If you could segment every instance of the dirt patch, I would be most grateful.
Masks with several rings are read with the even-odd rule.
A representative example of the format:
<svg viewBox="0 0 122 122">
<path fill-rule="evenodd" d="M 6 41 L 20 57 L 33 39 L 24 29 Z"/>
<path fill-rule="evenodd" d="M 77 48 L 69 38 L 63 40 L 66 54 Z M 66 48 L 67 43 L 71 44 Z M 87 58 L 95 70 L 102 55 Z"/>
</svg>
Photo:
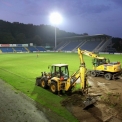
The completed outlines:
<svg viewBox="0 0 122 122">
<path fill-rule="evenodd" d="M 90 106 L 84 110 L 84 106 L 83 102 L 86 98 L 86 96 L 83 96 L 81 92 L 79 92 L 79 91 L 73 94 L 67 98 L 63 101 L 60 103 L 64 106 L 80 121 L 78 122 L 84 122 L 82 121 L 89 122 L 122 122 L 122 88 L 121 90 L 122 83 L 122 79 L 112 80 L 113 81 L 108 81 L 103 78 L 94 78 L 90 77 L 89 76 L 88 81 L 91 86 L 89 89 L 89 96 L 95 99 L 96 99 L 96 103 L 94 105 Z"/>
<path fill-rule="evenodd" d="M 84 100 L 87 98 L 85 97 L 81 94 L 80 93 L 79 91 L 77 92 L 72 95 L 68 97 L 64 100 L 61 102 L 62 106 L 65 106 L 78 120 L 82 122 L 84 121 L 88 122 L 86 121 L 90 122 L 88 121 L 93 122 L 100 122 L 88 111 L 87 110 L 88 108 L 85 108 L 84 110 L 85 105 L 84 104 Z M 92 105 L 90 105 L 89 108 L 91 108 L 94 106 Z"/>
</svg>

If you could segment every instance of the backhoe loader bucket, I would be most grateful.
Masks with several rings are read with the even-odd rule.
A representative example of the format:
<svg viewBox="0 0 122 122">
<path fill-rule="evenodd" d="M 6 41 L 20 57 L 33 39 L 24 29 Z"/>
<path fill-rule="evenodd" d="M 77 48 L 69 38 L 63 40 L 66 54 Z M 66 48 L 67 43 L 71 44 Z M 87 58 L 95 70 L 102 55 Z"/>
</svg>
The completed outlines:
<svg viewBox="0 0 122 122">
<path fill-rule="evenodd" d="M 90 97 L 86 98 L 85 102 L 84 100 L 83 102 L 83 106 L 84 105 L 83 109 L 85 109 L 94 104 L 95 102 L 96 104 L 96 99 Z"/>
</svg>

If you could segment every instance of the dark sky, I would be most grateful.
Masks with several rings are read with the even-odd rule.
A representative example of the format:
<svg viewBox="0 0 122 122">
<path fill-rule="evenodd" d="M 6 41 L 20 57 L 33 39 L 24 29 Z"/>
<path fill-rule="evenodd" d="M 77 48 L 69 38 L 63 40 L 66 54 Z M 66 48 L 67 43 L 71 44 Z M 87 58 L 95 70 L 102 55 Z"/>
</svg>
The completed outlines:
<svg viewBox="0 0 122 122">
<path fill-rule="evenodd" d="M 122 0 L 0 0 L 0 19 L 11 22 L 18 22 L 26 24 L 31 23 L 35 25 L 45 24 L 46 25 L 51 25 L 51 23 L 49 17 L 50 14 L 55 11 L 59 12 L 62 16 L 63 20 L 59 25 L 56 26 L 61 30 L 64 30 L 68 32 L 72 32 L 80 34 L 84 33 L 88 33 L 89 35 L 98 34 L 107 34 L 114 37 L 118 37 L 122 38 Z"/>
</svg>

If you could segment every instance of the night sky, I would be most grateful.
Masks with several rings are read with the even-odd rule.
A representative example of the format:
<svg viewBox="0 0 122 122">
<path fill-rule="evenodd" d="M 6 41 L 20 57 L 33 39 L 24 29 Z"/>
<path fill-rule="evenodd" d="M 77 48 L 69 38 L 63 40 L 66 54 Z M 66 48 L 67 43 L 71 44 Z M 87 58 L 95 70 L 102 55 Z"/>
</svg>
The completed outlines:
<svg viewBox="0 0 122 122">
<path fill-rule="evenodd" d="M 50 14 L 55 11 L 59 12 L 62 16 L 63 20 L 63 22 L 56 26 L 61 30 L 63 30 L 67 32 L 73 32 L 79 34 L 88 33 L 89 35 L 100 34 L 105 34 L 109 35 L 113 37 L 118 37 L 122 38 L 122 0 L 0 0 L 0 19 L 3 20 L 11 22 L 18 22 L 26 24 L 30 23 L 36 25 L 44 24 L 45 25 L 51 25 L 51 23 L 49 17 Z"/>
</svg>

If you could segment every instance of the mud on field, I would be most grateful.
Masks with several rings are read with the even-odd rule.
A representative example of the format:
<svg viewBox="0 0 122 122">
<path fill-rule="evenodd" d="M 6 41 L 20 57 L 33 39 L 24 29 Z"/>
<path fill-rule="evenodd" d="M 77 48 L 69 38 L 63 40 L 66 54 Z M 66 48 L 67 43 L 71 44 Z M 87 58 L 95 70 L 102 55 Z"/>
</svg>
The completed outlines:
<svg viewBox="0 0 122 122">
<path fill-rule="evenodd" d="M 122 122 L 122 85 L 122 78 L 114 80 L 108 81 L 103 78 L 97 77 L 94 78 L 89 76 L 88 79 L 88 81 L 90 85 L 88 96 L 83 96 L 81 92 L 79 90 L 78 93 L 75 93 L 70 96 L 60 103 L 64 106 L 80 121 L 78 122 Z M 96 103 L 93 105 L 92 105 L 85 109 L 83 109 L 84 107 L 83 101 L 89 96 L 95 99 L 96 99 Z"/>
</svg>

